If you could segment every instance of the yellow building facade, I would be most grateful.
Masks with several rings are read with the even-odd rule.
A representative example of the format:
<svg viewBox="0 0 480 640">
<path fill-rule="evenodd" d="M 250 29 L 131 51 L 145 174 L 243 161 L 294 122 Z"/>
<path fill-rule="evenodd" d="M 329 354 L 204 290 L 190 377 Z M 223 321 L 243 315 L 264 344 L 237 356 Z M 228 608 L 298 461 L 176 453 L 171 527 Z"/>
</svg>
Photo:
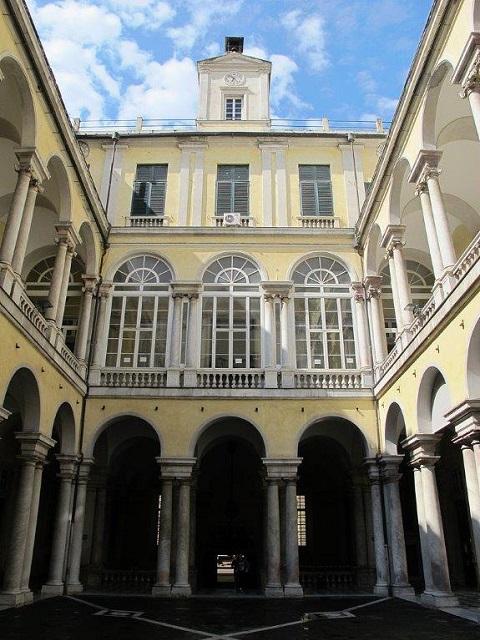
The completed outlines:
<svg viewBox="0 0 480 640">
<path fill-rule="evenodd" d="M 229 587 L 221 560 L 242 552 L 250 562 L 246 588 L 274 597 L 300 597 L 304 592 L 368 590 L 405 597 L 420 593 L 427 604 L 457 606 L 456 590 L 478 588 L 480 573 L 479 307 L 478 303 L 480 167 L 479 3 L 435 2 L 388 136 L 380 121 L 361 127 L 324 121 L 317 129 L 276 126 L 269 111 L 270 62 L 243 55 L 243 38 L 227 38 L 225 54 L 198 63 L 199 109 L 196 125 L 142 120 L 110 127 L 69 120 L 24 3 L 3 0 L 0 27 L 0 226 L 0 299 L 2 331 L 0 477 L 0 603 L 18 606 L 31 601 L 36 590 L 45 595 L 120 588 L 170 597 Z"/>
</svg>

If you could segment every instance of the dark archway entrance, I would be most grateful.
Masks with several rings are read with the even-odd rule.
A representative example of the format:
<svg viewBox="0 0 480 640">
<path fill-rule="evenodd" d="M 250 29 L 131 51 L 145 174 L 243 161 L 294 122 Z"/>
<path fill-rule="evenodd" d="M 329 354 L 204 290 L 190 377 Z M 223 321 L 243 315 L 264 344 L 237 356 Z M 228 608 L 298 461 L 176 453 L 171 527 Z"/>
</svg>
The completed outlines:
<svg viewBox="0 0 480 640">
<path fill-rule="evenodd" d="M 254 443 L 235 434 L 240 424 L 247 429 L 254 429 L 248 423 L 226 422 L 224 431 L 233 435 L 224 435 L 209 442 L 204 448 L 200 446 L 196 496 L 196 547 L 195 551 L 196 581 L 198 589 L 233 588 L 233 575 L 227 569 L 234 554 L 243 554 L 247 557 L 249 569 L 244 581 L 243 589 L 258 590 L 262 586 L 263 574 L 264 541 L 263 528 L 263 504 L 264 500 L 262 459 Z"/>
</svg>

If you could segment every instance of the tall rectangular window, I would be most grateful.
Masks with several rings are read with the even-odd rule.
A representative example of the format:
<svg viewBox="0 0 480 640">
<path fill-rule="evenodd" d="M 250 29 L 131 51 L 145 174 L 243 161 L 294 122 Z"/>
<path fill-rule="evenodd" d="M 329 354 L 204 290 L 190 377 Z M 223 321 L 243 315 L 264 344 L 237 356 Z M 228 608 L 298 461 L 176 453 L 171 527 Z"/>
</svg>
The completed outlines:
<svg viewBox="0 0 480 640">
<path fill-rule="evenodd" d="M 240 96 L 239 98 L 226 98 L 225 103 L 225 120 L 242 120 L 242 110 L 243 100 Z"/>
<path fill-rule="evenodd" d="M 143 164 L 137 166 L 136 174 L 133 191 L 131 211 L 131 216 L 163 216 L 165 211 L 165 203 L 168 165 L 164 164 L 159 165 L 153 164 Z"/>
<path fill-rule="evenodd" d="M 329 165 L 299 165 L 299 173 L 301 200 L 301 211 L 303 216 L 333 216 L 333 200 L 331 178 Z"/>
<path fill-rule="evenodd" d="M 249 215 L 249 165 L 219 165 L 217 171 L 216 215 L 220 216 L 226 213 L 239 213 L 242 215 Z"/>
</svg>

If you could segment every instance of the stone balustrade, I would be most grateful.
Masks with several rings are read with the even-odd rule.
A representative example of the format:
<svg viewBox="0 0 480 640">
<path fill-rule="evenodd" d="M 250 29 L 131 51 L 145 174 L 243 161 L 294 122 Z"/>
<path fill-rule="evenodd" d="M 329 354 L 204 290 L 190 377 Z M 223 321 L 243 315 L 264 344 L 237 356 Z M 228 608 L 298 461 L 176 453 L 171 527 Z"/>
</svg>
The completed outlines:
<svg viewBox="0 0 480 640">
<path fill-rule="evenodd" d="M 322 217 L 320 216 L 300 216 L 296 219 L 298 220 L 298 225 L 304 228 L 332 229 L 340 227 L 340 222 L 339 218 L 335 217 L 327 216 Z"/>
</svg>

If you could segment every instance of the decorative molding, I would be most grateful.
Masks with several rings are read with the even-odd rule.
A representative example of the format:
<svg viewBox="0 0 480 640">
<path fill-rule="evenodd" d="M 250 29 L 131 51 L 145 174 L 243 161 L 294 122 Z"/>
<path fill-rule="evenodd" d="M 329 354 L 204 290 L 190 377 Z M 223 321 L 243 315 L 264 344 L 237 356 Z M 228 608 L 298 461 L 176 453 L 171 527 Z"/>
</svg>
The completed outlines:
<svg viewBox="0 0 480 640">
<path fill-rule="evenodd" d="M 388 253 L 394 248 L 399 245 L 402 247 L 405 245 L 405 237 L 406 225 L 388 225 L 381 239 L 381 247 L 386 249 Z"/>
<path fill-rule="evenodd" d="M 418 154 L 410 174 L 408 181 L 415 184 L 422 182 L 426 179 L 428 173 L 437 168 L 443 154 L 441 150 L 425 149 L 421 149 Z"/>
<path fill-rule="evenodd" d="M 35 148 L 31 147 L 32 148 L 18 148 L 14 151 L 16 156 L 21 170 L 31 170 L 33 177 L 41 183 L 50 179 L 50 174 L 46 166 Z"/>
</svg>

